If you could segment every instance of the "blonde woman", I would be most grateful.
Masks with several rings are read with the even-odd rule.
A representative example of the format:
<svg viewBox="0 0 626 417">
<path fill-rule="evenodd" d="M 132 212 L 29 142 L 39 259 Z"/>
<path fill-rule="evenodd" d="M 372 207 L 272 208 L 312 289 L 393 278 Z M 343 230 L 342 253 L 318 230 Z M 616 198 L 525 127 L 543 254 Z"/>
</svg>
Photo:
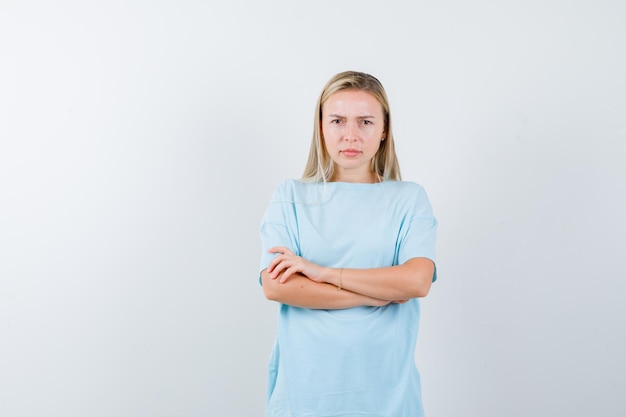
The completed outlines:
<svg viewBox="0 0 626 417">
<path fill-rule="evenodd" d="M 278 186 L 265 212 L 260 229 L 263 252 L 261 262 L 261 281 L 266 298 L 280 303 L 278 333 L 270 361 L 266 417 L 343 416 L 418 417 L 423 415 L 419 374 L 413 360 L 420 313 L 419 298 L 426 296 L 436 278 L 434 255 L 437 224 L 424 189 L 416 183 L 401 181 L 392 132 L 388 99 L 380 82 L 369 74 L 349 71 L 337 74 L 326 84 L 317 102 L 312 143 L 303 179 L 287 180 Z"/>
</svg>

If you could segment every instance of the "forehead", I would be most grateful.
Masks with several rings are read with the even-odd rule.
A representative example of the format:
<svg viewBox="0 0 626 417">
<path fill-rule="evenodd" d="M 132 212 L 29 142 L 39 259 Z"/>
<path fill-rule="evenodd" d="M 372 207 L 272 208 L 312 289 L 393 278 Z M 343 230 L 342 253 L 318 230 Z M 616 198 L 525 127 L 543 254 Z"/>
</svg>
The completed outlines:
<svg viewBox="0 0 626 417">
<path fill-rule="evenodd" d="M 329 96 L 322 107 L 322 111 L 324 114 L 329 113 L 344 113 L 348 114 L 357 113 L 365 113 L 374 114 L 383 112 L 382 107 L 377 98 L 372 94 L 364 90 L 352 89 L 347 89 L 336 92 Z"/>
</svg>

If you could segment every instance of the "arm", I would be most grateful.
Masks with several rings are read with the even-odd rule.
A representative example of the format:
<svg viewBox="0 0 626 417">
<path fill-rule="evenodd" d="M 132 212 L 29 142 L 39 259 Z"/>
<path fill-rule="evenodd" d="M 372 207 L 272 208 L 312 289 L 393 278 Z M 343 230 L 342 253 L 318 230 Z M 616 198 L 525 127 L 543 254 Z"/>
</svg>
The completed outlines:
<svg viewBox="0 0 626 417">
<path fill-rule="evenodd" d="M 269 252 L 280 253 L 270 264 L 268 268 L 270 279 L 276 280 L 281 284 L 289 282 L 295 274 L 302 275 L 314 282 L 332 284 L 346 289 L 352 292 L 381 300 L 393 301 L 426 296 L 430 289 L 434 272 L 434 263 L 428 258 L 413 258 L 401 265 L 388 267 L 365 269 L 344 269 L 324 267 L 312 263 L 292 253 L 288 248 L 276 247 Z"/>
<path fill-rule="evenodd" d="M 298 307 L 314 309 L 341 309 L 359 306 L 382 306 L 390 303 L 387 301 L 381 300 L 344 290 L 339 290 L 337 286 L 328 283 L 316 282 L 309 279 L 301 274 L 297 273 L 292 274 L 288 281 L 280 283 L 281 274 L 277 275 L 278 279 L 270 278 L 270 274 L 266 268 L 261 274 L 263 289 L 267 299 Z"/>
<path fill-rule="evenodd" d="M 348 269 L 326 268 L 322 280 L 335 285 L 340 285 L 348 290 L 385 300 L 403 300 L 427 296 L 431 287 L 434 270 L 434 264 L 429 258 L 412 258 L 403 264 L 397 266 L 367 269 Z"/>
</svg>

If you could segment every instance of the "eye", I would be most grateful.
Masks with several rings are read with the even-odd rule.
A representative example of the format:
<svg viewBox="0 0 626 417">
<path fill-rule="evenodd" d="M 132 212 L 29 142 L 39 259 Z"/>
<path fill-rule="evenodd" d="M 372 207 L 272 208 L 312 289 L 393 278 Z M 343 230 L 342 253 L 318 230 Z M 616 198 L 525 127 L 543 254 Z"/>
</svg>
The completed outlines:
<svg viewBox="0 0 626 417">
<path fill-rule="evenodd" d="M 342 122 L 342 120 L 340 119 L 333 119 L 329 122 L 332 124 L 341 124 Z"/>
<path fill-rule="evenodd" d="M 363 122 L 362 123 L 365 125 L 371 125 L 374 123 L 371 120 L 365 119 L 361 121 Z"/>
</svg>

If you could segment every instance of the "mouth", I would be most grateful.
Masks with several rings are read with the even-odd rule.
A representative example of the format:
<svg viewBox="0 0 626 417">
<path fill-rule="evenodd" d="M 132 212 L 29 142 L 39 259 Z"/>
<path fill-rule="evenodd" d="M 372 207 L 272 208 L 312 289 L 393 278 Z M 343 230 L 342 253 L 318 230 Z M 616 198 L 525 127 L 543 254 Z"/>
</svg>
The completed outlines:
<svg viewBox="0 0 626 417">
<path fill-rule="evenodd" d="M 354 157 L 359 155 L 363 152 L 357 149 L 349 148 L 340 151 L 341 154 L 348 157 Z"/>
</svg>

